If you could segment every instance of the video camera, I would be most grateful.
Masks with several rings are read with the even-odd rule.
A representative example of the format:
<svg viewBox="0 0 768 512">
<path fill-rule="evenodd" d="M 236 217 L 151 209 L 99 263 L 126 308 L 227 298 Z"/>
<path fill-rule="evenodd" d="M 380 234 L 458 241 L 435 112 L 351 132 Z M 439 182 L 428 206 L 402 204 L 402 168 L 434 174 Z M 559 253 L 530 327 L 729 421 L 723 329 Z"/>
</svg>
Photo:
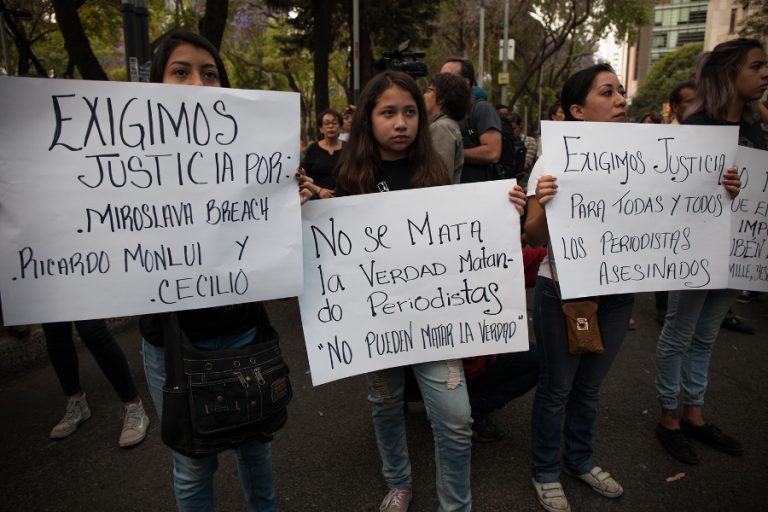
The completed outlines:
<svg viewBox="0 0 768 512">
<path fill-rule="evenodd" d="M 426 55 L 426 52 L 420 51 L 407 51 L 411 40 L 407 40 L 399 45 L 397 50 L 383 52 L 382 57 L 376 61 L 374 65 L 376 69 L 380 71 L 389 70 L 395 70 L 404 72 L 415 78 L 427 76 L 428 72 L 426 64 L 420 60 Z"/>
</svg>

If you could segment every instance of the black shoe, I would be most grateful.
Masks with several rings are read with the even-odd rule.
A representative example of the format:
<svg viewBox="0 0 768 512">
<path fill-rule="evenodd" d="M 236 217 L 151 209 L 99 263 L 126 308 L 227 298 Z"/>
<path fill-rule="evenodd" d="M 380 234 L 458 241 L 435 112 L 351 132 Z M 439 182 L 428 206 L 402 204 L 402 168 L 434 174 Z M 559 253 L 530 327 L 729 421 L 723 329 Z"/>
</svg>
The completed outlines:
<svg viewBox="0 0 768 512">
<path fill-rule="evenodd" d="M 723 321 L 721 325 L 724 328 L 737 332 L 744 334 L 751 335 L 755 333 L 755 328 L 745 322 L 742 318 L 735 315 L 728 315 Z"/>
<path fill-rule="evenodd" d="M 695 451 L 692 444 L 684 432 L 680 429 L 668 429 L 659 424 L 656 429 L 656 434 L 662 446 L 676 459 L 687 464 L 698 464 L 699 460 L 698 456 Z"/>
<path fill-rule="evenodd" d="M 681 429 L 690 437 L 719 451 L 733 455 L 743 455 L 743 448 L 740 442 L 724 433 L 717 427 L 713 424 L 707 423 L 701 426 L 695 426 L 681 419 Z"/>
<path fill-rule="evenodd" d="M 491 415 L 486 415 L 484 416 L 478 417 L 473 420 L 472 429 L 473 430 L 472 437 L 473 441 L 487 443 L 500 441 L 504 436 L 504 432 L 491 420 Z"/>
<path fill-rule="evenodd" d="M 736 302 L 743 304 L 746 304 L 751 302 L 755 299 L 760 296 L 760 292 L 748 291 L 741 291 L 737 298 L 736 297 Z"/>
</svg>

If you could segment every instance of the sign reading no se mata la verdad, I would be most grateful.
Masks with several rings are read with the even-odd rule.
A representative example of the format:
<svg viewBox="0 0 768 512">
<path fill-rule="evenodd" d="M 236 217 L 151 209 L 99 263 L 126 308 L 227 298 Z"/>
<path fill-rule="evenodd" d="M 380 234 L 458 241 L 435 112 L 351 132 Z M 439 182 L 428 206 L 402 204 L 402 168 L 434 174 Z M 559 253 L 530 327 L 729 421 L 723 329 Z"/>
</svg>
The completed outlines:
<svg viewBox="0 0 768 512">
<path fill-rule="evenodd" d="M 623 123 L 543 122 L 542 130 L 544 173 L 558 178 L 558 193 L 546 207 L 551 249 L 554 254 L 563 297 L 570 298 L 598 295 L 659 290 L 724 288 L 728 286 L 728 251 L 731 223 L 731 199 L 720 182 L 721 175 L 736 162 L 738 127 L 627 124 Z"/>
<path fill-rule="evenodd" d="M 768 292 L 768 151 L 739 146 L 738 151 L 738 167 L 741 174 L 742 189 L 731 205 L 732 217 L 731 239 L 729 249 L 730 260 L 729 269 L 729 288 L 745 290 Z"/>
<path fill-rule="evenodd" d="M 519 215 L 506 196 L 514 180 L 352 196 L 311 202 L 303 205 L 304 291 L 300 297 L 301 315 L 313 383 L 317 385 L 348 376 L 408 364 L 505 352 L 528 350 L 525 292 L 520 240 Z"/>
<path fill-rule="evenodd" d="M 233 304 L 298 294 L 301 289 L 300 209 L 293 176 L 298 163 L 299 119 L 298 94 L 150 84 L 16 78 L 0 78 L 0 232 L 0 287 L 5 323 L 18 324 L 109 317 Z"/>
</svg>

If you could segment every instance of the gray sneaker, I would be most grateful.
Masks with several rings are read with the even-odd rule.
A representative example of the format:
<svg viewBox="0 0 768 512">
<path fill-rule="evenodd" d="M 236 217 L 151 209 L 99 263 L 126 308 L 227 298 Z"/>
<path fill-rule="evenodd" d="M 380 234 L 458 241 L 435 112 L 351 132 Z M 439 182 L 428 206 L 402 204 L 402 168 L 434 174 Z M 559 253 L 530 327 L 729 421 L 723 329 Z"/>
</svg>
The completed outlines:
<svg viewBox="0 0 768 512">
<path fill-rule="evenodd" d="M 410 486 L 405 488 L 396 488 L 391 490 L 385 497 L 380 506 L 379 510 L 383 512 L 403 512 L 407 511 L 412 497 L 412 489 Z"/>
<path fill-rule="evenodd" d="M 52 430 L 50 434 L 50 439 L 63 439 L 74 433 L 80 423 L 90 418 L 91 414 L 86 401 L 85 392 L 79 397 L 70 397 L 68 401 L 66 411 L 64 416 L 61 420 Z"/>
<path fill-rule="evenodd" d="M 150 421 L 144 410 L 142 402 L 140 401 L 137 403 L 130 403 L 124 407 L 124 417 L 123 428 L 119 440 L 119 446 L 123 448 L 129 447 L 137 444 L 143 441 L 146 436 L 147 431 Z"/>
</svg>

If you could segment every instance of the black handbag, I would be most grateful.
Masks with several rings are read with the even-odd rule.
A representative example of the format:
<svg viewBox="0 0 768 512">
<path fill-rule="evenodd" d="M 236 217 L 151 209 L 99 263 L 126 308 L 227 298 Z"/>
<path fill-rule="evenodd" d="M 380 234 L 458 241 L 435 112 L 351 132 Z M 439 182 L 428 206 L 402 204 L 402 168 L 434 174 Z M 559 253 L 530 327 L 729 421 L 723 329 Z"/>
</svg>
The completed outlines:
<svg viewBox="0 0 768 512">
<path fill-rule="evenodd" d="M 194 347 L 180 327 L 178 317 L 175 313 L 164 314 L 162 319 L 165 356 L 166 379 L 163 394 L 161 436 L 164 443 L 175 451 L 194 458 L 206 457 L 240 445 L 245 440 L 255 438 L 261 442 L 270 442 L 272 435 L 285 424 L 287 417 L 287 405 L 292 397 L 289 370 L 283 359 L 279 345 L 279 336 L 269 323 L 262 306 L 263 313 L 258 323 L 256 339 L 246 347 L 238 349 L 201 350 Z"/>
</svg>

